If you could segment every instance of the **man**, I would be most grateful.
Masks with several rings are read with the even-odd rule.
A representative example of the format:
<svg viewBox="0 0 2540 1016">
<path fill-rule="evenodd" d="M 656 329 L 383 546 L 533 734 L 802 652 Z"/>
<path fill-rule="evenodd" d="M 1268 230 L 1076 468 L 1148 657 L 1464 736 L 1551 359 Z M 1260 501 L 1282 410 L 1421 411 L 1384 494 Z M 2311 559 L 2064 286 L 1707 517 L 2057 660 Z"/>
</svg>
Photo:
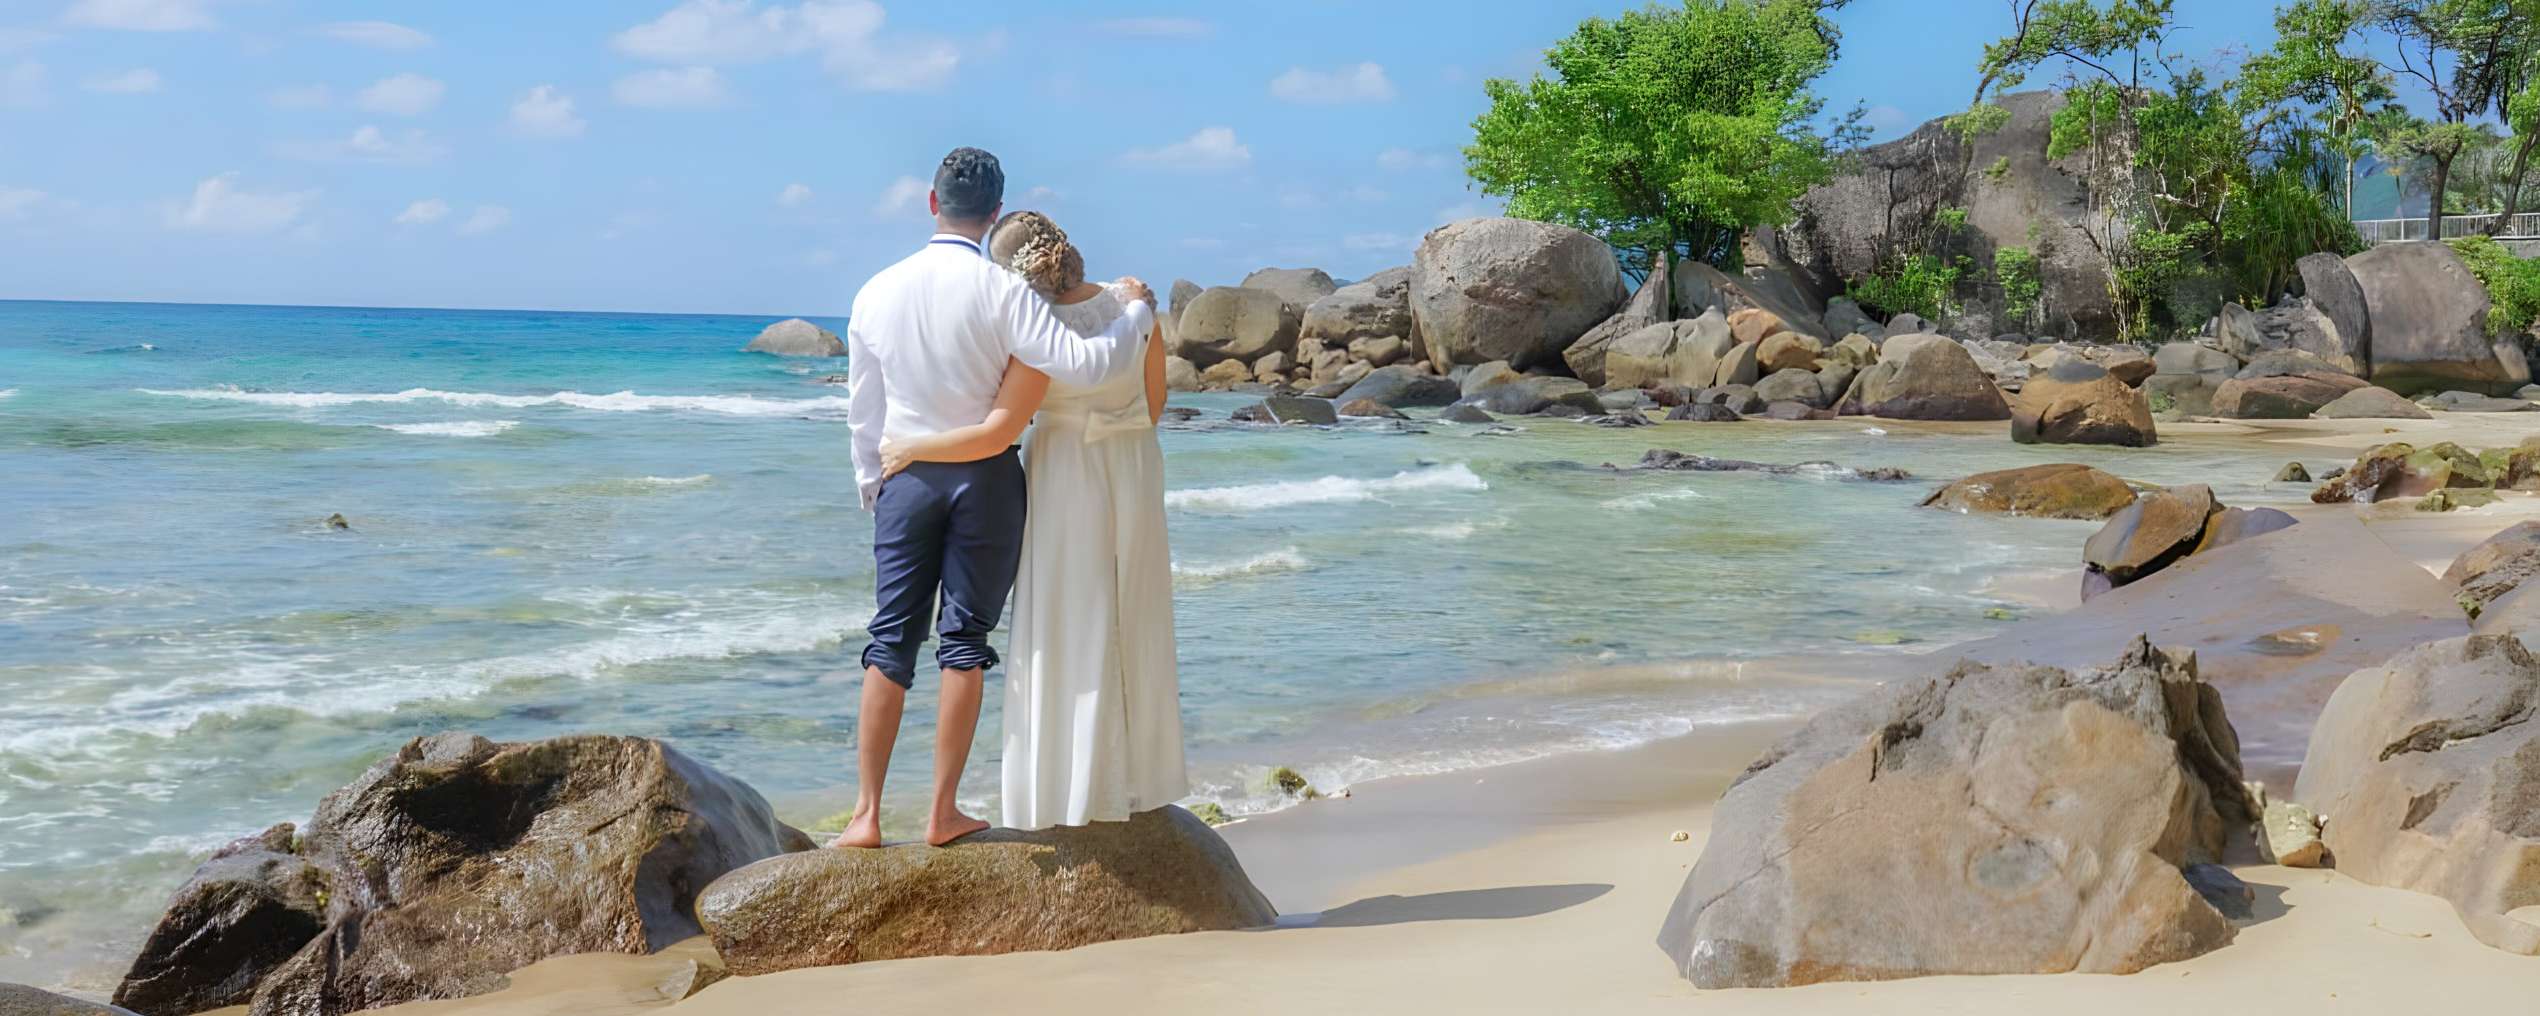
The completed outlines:
<svg viewBox="0 0 2540 1016">
<path fill-rule="evenodd" d="M 880 796 L 920 649 L 940 591 L 942 610 L 936 656 L 942 679 L 933 792 L 926 841 L 938 846 L 988 825 L 959 811 L 955 797 L 978 720 L 985 670 L 999 662 L 986 639 L 997 623 L 1016 575 L 1024 525 L 1026 481 L 1015 449 L 969 463 L 917 463 L 884 481 L 879 448 L 885 434 L 919 436 L 977 423 L 987 417 L 1010 357 L 1063 384 L 1092 386 L 1135 363 L 1135 341 L 1152 327 L 1154 294 L 1134 277 L 1119 280 L 1130 308 L 1104 335 L 1086 339 L 1069 330 L 1021 279 L 986 259 L 982 244 L 1001 211 L 1004 176 L 994 155 L 965 146 L 944 157 L 928 200 L 937 230 L 925 247 L 875 276 L 856 296 L 848 323 L 849 410 L 854 466 L 864 505 L 875 514 L 877 612 L 869 628 L 858 731 L 858 804 L 835 847 L 880 846 Z"/>
</svg>

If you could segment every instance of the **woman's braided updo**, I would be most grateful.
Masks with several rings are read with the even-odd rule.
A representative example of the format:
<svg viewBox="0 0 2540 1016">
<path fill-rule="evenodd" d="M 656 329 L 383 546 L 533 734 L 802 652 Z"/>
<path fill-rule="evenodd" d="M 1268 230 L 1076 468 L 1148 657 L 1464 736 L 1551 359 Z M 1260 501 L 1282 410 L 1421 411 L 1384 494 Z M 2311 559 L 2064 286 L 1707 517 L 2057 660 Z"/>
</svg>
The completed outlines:
<svg viewBox="0 0 2540 1016">
<path fill-rule="evenodd" d="M 1084 282 L 1084 266 L 1081 254 L 1069 241 L 1065 232 L 1046 216 L 1038 212 L 1022 211 L 1010 214 L 998 223 L 991 236 L 991 254 L 998 263 L 1020 274 L 1032 288 L 1046 296 L 1053 297 L 1077 288 Z"/>
</svg>

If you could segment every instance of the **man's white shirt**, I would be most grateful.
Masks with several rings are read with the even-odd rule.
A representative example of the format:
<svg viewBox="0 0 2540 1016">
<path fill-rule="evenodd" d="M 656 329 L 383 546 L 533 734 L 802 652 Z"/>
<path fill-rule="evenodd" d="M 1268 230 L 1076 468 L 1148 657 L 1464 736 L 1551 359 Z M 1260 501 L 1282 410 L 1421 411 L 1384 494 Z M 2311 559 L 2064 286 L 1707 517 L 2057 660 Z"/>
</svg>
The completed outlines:
<svg viewBox="0 0 2540 1016">
<path fill-rule="evenodd" d="M 857 294 L 848 319 L 848 408 L 855 473 L 864 507 L 872 508 L 881 483 L 880 445 L 885 435 L 924 436 L 982 422 L 992 407 L 1009 357 L 1048 375 L 1055 383 L 1083 388 L 1100 384 L 1134 359 L 1126 355 L 1153 326 L 1152 308 L 1139 300 L 1101 336 L 1081 336 L 1056 319 L 1047 302 L 1017 275 L 985 259 L 975 241 L 952 234 L 937 234 L 926 247 L 877 274 Z"/>
</svg>

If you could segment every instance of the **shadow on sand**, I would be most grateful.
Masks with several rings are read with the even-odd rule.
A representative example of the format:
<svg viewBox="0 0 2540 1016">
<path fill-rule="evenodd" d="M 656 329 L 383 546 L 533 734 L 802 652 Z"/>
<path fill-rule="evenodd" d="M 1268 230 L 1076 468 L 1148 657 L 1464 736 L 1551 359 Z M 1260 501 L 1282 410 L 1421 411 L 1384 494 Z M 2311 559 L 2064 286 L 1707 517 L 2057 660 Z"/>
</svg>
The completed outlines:
<svg viewBox="0 0 2540 1016">
<path fill-rule="evenodd" d="M 1274 927 L 1280 929 L 1324 927 L 1365 927 L 1439 921 L 1472 920 L 1499 920 L 1532 917 L 1572 907 L 1599 898 L 1613 889 L 1611 884 L 1557 884 L 1454 891 L 1408 896 L 1392 895 L 1368 898 L 1323 912 L 1282 915 Z"/>
</svg>

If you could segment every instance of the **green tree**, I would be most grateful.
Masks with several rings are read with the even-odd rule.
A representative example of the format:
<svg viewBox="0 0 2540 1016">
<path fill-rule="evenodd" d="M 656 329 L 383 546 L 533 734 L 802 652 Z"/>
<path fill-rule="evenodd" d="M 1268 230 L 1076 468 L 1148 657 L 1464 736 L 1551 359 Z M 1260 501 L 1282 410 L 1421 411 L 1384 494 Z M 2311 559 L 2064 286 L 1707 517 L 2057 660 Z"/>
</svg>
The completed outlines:
<svg viewBox="0 0 2540 1016">
<path fill-rule="evenodd" d="M 2339 210 L 2351 217 L 2354 204 L 2355 171 L 2359 159 L 2373 150 L 2371 133 L 2375 117 L 2390 109 L 2395 99 L 2388 72 L 2375 60 L 2355 53 L 2372 13 L 2366 0 L 2299 0 L 2276 13 L 2278 40 L 2273 48 L 2250 58 L 2242 73 L 2248 87 L 2261 97 L 2302 104 L 2310 109 L 2312 120 L 2329 153 L 2340 159 L 2343 170 L 2337 195 Z"/>
<path fill-rule="evenodd" d="M 1740 237 L 1748 227 L 1787 222 L 1806 188 L 1829 177 L 1832 153 L 1862 136 L 1858 111 L 1829 125 L 1819 120 L 1825 104 L 1809 86 L 1832 65 L 1840 35 L 1825 13 L 1845 0 L 1684 0 L 1680 8 L 1653 6 L 1612 19 L 1590 18 L 1544 54 L 1550 74 L 1525 82 L 1494 78 L 1485 85 L 1491 107 L 1474 121 L 1475 141 L 1464 150 L 1468 172 L 1486 194 L 1504 197 L 1513 216 L 1567 224 L 1600 236 L 1617 249 L 1627 268 L 1643 272 L 1661 250 L 1731 268 L 1737 263 Z"/>
<path fill-rule="evenodd" d="M 2394 38 L 2397 64 L 2390 72 L 2420 86 L 2429 96 L 2431 114 L 2414 114 L 2386 129 L 2381 142 L 2398 154 L 2427 161 L 2428 237 L 2439 238 L 2453 164 L 2479 141 L 2480 129 L 2473 119 L 2495 107 L 2509 116 L 2518 70 L 2531 61 L 2536 20 L 2540 20 L 2540 0 L 2369 0 L 2372 23 Z"/>
</svg>

